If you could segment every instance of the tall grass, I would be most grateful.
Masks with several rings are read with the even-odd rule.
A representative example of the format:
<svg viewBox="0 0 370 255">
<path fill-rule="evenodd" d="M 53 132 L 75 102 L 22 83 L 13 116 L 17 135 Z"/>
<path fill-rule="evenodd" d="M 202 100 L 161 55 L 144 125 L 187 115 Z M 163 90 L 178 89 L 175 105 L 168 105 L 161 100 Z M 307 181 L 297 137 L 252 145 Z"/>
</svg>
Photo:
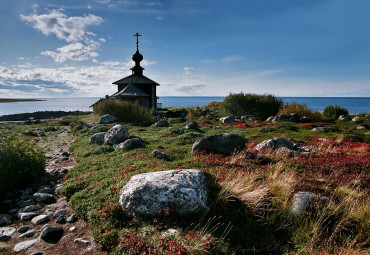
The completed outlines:
<svg viewBox="0 0 370 255">
<path fill-rule="evenodd" d="M 154 123 L 154 120 L 152 112 L 141 106 L 137 103 L 134 103 L 123 101 L 104 100 L 104 101 L 98 103 L 98 104 L 94 105 L 93 110 L 95 114 L 101 115 L 110 114 L 116 117 L 119 121 L 124 122 L 146 126 Z"/>
<path fill-rule="evenodd" d="M 291 102 L 293 103 L 286 103 L 283 107 L 278 113 L 279 114 L 288 114 L 295 113 L 300 117 L 304 117 L 304 116 L 308 117 L 317 122 L 323 121 L 323 117 L 322 117 L 321 113 L 313 111 L 312 110 L 308 108 L 306 104 L 300 104 L 296 102 Z"/>
</svg>

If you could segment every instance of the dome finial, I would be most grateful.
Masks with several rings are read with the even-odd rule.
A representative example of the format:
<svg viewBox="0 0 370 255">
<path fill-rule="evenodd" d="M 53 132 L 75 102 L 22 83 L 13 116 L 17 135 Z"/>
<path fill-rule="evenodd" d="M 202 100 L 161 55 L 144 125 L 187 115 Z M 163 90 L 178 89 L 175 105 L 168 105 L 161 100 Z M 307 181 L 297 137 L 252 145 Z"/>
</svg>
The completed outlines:
<svg viewBox="0 0 370 255">
<path fill-rule="evenodd" d="M 137 47 L 137 51 L 139 51 L 139 45 L 138 47 L 139 44 L 138 37 L 141 36 L 139 33 L 135 33 L 137 34 L 133 35 L 137 37 L 137 42 L 136 43 Z"/>
</svg>

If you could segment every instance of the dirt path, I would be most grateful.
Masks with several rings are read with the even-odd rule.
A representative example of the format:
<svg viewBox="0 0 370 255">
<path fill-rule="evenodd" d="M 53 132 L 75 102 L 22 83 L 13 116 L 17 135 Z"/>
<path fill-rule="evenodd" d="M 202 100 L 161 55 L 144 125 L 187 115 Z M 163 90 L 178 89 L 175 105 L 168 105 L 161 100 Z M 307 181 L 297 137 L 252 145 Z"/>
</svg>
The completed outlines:
<svg viewBox="0 0 370 255">
<path fill-rule="evenodd" d="M 66 127 L 57 127 L 56 130 L 52 130 L 45 132 L 47 135 L 38 138 L 40 146 L 44 147 L 47 157 L 47 161 L 45 169 L 47 174 L 38 182 L 31 185 L 25 189 L 20 191 L 16 194 L 9 194 L 7 200 L 0 202 L 2 207 L 8 209 L 6 213 L 12 217 L 12 223 L 5 226 L 0 227 L 0 254 L 42 254 L 46 255 L 83 254 L 106 254 L 100 249 L 100 245 L 94 242 L 91 232 L 86 223 L 80 219 L 74 222 L 70 217 L 75 214 L 64 196 L 60 195 L 60 190 L 66 173 L 77 164 L 72 155 L 68 150 L 72 142 L 72 137 Z M 62 235 L 50 241 L 46 241 L 41 238 L 42 228 L 49 223 L 51 228 L 62 229 Z M 56 199 L 52 203 L 48 202 L 42 203 L 33 195 L 41 189 L 52 195 Z M 26 213 L 35 213 L 34 217 L 28 220 L 23 220 L 19 219 L 19 212 L 22 208 L 37 209 Z M 36 224 L 30 220 L 40 215 L 47 215 L 45 222 L 41 224 Z M 27 232 L 30 237 L 22 237 L 25 233 L 20 233 L 20 227 L 28 226 Z M 22 243 L 26 244 L 33 243 L 28 248 L 22 249 Z M 61 217 L 55 216 L 62 213 Z"/>
</svg>

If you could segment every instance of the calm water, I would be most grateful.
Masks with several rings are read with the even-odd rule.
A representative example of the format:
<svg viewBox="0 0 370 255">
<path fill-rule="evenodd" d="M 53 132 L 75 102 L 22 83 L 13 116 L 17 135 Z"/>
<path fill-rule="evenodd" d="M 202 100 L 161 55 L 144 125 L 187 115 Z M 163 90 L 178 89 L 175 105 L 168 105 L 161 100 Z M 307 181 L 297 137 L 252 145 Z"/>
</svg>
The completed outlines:
<svg viewBox="0 0 370 255">
<path fill-rule="evenodd" d="M 45 101 L 31 102 L 4 103 L 0 103 L 0 116 L 10 114 L 41 111 L 73 111 L 77 110 L 84 111 L 91 111 L 92 109 L 88 107 L 100 98 L 49 98 Z M 322 111 L 327 105 L 338 105 L 347 109 L 350 114 L 365 113 L 370 113 L 370 97 L 358 97 L 354 98 L 352 97 L 348 98 L 342 97 L 282 97 L 284 102 L 296 102 L 301 104 L 305 104 L 311 109 L 315 111 Z M 212 101 L 222 101 L 225 97 L 161 97 L 158 101 L 164 107 L 177 107 L 198 106 L 202 106 Z"/>
</svg>

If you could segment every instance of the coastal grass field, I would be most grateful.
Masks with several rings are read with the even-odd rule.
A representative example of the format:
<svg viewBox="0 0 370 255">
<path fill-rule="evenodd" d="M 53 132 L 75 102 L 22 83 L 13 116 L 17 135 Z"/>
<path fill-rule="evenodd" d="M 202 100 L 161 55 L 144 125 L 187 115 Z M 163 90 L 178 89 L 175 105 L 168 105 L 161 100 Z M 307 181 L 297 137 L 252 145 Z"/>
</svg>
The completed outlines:
<svg viewBox="0 0 370 255">
<path fill-rule="evenodd" d="M 98 116 L 93 114 L 65 117 L 59 120 L 26 126 L 16 125 L 4 125 L 1 129 L 21 134 L 27 129 L 35 130 L 47 126 L 70 126 L 74 142 L 70 150 L 79 164 L 67 174 L 63 190 L 78 216 L 88 222 L 95 238 L 109 254 L 368 254 L 370 225 L 369 185 L 370 147 L 369 130 L 356 128 L 359 124 L 370 125 L 370 119 L 364 115 L 358 122 L 335 120 L 304 124 L 285 122 L 272 123 L 258 120 L 221 124 L 217 115 L 198 116 L 189 108 L 188 118 L 198 123 L 198 128 L 186 130 L 183 125 L 184 118 L 169 118 L 170 127 L 140 126 L 121 122 L 129 130 L 129 135 L 138 136 L 147 142 L 146 147 L 129 151 L 115 150 L 109 145 L 90 144 L 90 137 L 95 133 L 108 130 L 113 124 L 93 130 L 91 126 L 97 125 Z M 209 203 L 210 210 L 207 214 L 189 218 L 179 218 L 175 211 L 158 211 L 158 216 L 151 218 L 137 218 L 123 212 L 118 202 L 119 192 L 132 176 L 141 173 L 173 169 L 200 169 L 215 177 L 214 182 L 209 183 L 210 194 Z M 244 136 L 247 141 L 244 151 L 228 156 L 215 153 L 201 153 L 193 155 L 190 148 L 199 137 L 221 133 L 231 133 Z M 298 156 L 277 155 L 274 151 L 257 152 L 253 149 L 256 144 L 272 137 L 281 137 L 295 142 L 301 146 L 311 145 L 318 149 L 307 154 Z M 294 217 L 291 211 L 293 195 L 299 191 L 309 191 L 329 198 L 328 202 L 315 204 L 303 214 Z M 154 158 L 151 152 L 158 148 L 169 156 L 168 160 Z M 272 159 L 267 165 L 262 161 L 248 156 L 250 152 Z M 311 131 L 314 126 L 331 127 L 331 131 Z M 82 130 L 75 131 L 74 126 L 83 124 Z M 178 134 L 175 129 L 185 129 L 184 134 Z"/>
</svg>

